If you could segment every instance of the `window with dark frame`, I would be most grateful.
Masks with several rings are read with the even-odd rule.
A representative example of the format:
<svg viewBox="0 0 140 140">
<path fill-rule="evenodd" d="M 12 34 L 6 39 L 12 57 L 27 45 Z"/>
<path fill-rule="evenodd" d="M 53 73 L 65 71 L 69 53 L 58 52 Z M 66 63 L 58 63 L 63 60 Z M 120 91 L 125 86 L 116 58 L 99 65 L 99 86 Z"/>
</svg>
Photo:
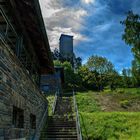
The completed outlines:
<svg viewBox="0 0 140 140">
<path fill-rule="evenodd" d="M 31 129 L 36 129 L 36 116 L 32 114 L 30 114 L 30 125 Z"/>
<path fill-rule="evenodd" d="M 24 128 L 24 110 L 16 107 L 14 105 L 13 107 L 13 116 L 12 123 L 15 128 Z"/>
</svg>

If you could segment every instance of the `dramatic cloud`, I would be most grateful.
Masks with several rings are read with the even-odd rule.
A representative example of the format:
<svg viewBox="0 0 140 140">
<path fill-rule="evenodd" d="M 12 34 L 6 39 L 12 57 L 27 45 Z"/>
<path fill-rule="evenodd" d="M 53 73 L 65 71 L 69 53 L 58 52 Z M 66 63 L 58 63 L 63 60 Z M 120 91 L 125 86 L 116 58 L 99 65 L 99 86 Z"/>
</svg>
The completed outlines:
<svg viewBox="0 0 140 140">
<path fill-rule="evenodd" d="M 126 18 L 126 14 L 129 10 L 133 10 L 136 13 L 140 13 L 140 0 L 82 0 L 40 0 L 41 5 L 43 13 L 45 23 L 49 39 L 50 45 L 52 49 L 59 46 L 59 39 L 61 34 L 68 34 L 74 36 L 74 50 L 77 56 L 82 57 L 84 63 L 86 62 L 89 56 L 94 55 L 98 55 L 106 57 L 114 64 L 116 69 L 119 71 L 126 67 L 130 67 L 133 56 L 131 52 L 131 47 L 126 45 L 122 39 L 122 35 L 125 28 L 119 23 Z"/>
<path fill-rule="evenodd" d="M 66 34 L 74 36 L 74 44 L 76 44 L 80 41 L 84 41 L 88 40 L 88 38 L 80 33 L 80 30 L 85 27 L 83 25 L 84 20 L 83 20 L 86 15 L 87 17 L 87 11 L 80 7 L 76 6 L 78 3 L 74 5 L 70 6 L 66 4 L 68 4 L 67 1 L 65 1 L 66 5 L 60 0 L 40 0 L 42 8 L 44 19 L 50 43 L 51 48 L 53 49 L 59 46 L 59 39 L 61 34 Z M 71 4 L 70 2 L 69 4 Z"/>
<path fill-rule="evenodd" d="M 81 1 L 87 4 L 95 2 L 95 0 L 83 0 Z"/>
</svg>

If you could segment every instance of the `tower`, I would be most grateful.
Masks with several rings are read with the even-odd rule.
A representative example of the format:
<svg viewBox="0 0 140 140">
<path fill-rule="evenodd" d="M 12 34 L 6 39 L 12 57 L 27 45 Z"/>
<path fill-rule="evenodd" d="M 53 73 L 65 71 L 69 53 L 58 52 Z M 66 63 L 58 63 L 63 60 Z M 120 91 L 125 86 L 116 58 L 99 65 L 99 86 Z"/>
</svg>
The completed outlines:
<svg viewBox="0 0 140 140">
<path fill-rule="evenodd" d="M 73 36 L 67 35 L 62 34 L 60 38 L 60 45 L 59 43 L 60 55 L 64 58 L 73 58 L 74 53 L 73 52 Z"/>
</svg>

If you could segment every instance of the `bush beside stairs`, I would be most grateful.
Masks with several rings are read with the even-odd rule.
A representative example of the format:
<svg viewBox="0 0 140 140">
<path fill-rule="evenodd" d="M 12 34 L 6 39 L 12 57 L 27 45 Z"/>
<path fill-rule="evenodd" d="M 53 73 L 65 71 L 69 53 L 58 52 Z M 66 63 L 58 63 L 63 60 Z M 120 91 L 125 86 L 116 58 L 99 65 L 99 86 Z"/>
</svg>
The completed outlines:
<svg viewBox="0 0 140 140">
<path fill-rule="evenodd" d="M 40 140 L 78 140 L 77 136 L 76 121 L 75 113 L 74 112 L 73 101 L 72 97 L 68 96 L 70 97 L 58 97 L 57 99 L 56 106 L 55 110 L 54 115 L 49 117 L 46 125 L 42 131 L 41 130 L 41 135 Z"/>
</svg>

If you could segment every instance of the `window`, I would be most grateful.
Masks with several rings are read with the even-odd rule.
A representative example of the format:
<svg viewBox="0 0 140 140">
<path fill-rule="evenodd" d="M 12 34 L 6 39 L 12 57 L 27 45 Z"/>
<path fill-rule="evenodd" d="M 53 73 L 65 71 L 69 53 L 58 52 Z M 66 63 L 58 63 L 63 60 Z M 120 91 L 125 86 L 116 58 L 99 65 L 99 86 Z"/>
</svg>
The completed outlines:
<svg viewBox="0 0 140 140">
<path fill-rule="evenodd" d="M 21 109 L 14 106 L 13 107 L 13 126 L 16 128 L 24 128 L 24 111 Z"/>
<path fill-rule="evenodd" d="M 32 129 L 36 129 L 36 116 L 32 114 L 30 114 L 30 125 Z"/>
<path fill-rule="evenodd" d="M 49 91 L 49 85 L 41 85 L 41 87 L 42 91 L 47 92 Z"/>
</svg>

